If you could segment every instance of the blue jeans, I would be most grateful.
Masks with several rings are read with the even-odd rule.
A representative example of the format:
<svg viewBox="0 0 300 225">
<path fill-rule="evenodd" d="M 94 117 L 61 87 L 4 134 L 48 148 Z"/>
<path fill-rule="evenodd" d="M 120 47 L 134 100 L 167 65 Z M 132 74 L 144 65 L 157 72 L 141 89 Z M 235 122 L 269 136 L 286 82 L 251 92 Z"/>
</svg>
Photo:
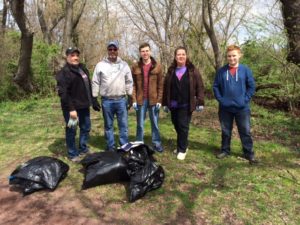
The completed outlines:
<svg viewBox="0 0 300 225">
<path fill-rule="evenodd" d="M 119 132 L 119 144 L 122 145 L 128 143 L 128 120 L 127 105 L 127 101 L 125 97 L 116 100 L 112 99 L 108 99 L 104 97 L 102 97 L 102 109 L 104 121 L 105 132 L 105 136 L 107 144 L 107 149 L 105 150 L 112 150 L 116 148 L 115 144 L 114 135 L 114 128 L 113 124 L 114 120 L 114 116 L 116 115 L 118 124 Z"/>
<path fill-rule="evenodd" d="M 144 141 L 144 124 L 146 117 L 147 110 L 148 112 L 151 124 L 152 140 L 152 145 L 156 147 L 160 147 L 161 145 L 161 140 L 158 125 L 159 114 L 159 110 L 158 108 L 157 110 L 155 105 L 149 105 L 149 101 L 144 99 L 143 104 L 144 105 L 139 105 L 137 110 L 136 112 L 137 120 L 136 139 L 138 141 Z"/>
<path fill-rule="evenodd" d="M 232 132 L 233 124 L 233 120 L 235 120 L 238 130 L 242 144 L 244 155 L 246 157 L 253 157 L 254 155 L 253 147 L 253 143 L 250 130 L 250 110 L 236 112 L 236 113 L 229 112 L 221 109 L 219 111 L 219 119 L 221 124 L 222 134 L 222 142 L 221 151 L 229 154 L 230 152 L 230 147 Z"/>
<path fill-rule="evenodd" d="M 79 140 L 79 151 L 76 147 L 76 143 L 75 139 L 76 133 L 76 129 L 67 127 L 67 124 L 69 120 L 70 116 L 70 112 L 64 110 L 63 113 L 64 118 L 66 123 L 66 127 L 65 134 L 67 148 L 68 152 L 68 156 L 69 158 L 73 158 L 77 156 L 81 153 L 83 153 L 89 151 L 87 144 L 89 138 L 89 134 L 91 127 L 90 115 L 90 111 L 89 108 L 83 108 L 85 109 L 80 109 L 76 110 L 78 116 L 79 122 L 80 133 Z"/>
</svg>

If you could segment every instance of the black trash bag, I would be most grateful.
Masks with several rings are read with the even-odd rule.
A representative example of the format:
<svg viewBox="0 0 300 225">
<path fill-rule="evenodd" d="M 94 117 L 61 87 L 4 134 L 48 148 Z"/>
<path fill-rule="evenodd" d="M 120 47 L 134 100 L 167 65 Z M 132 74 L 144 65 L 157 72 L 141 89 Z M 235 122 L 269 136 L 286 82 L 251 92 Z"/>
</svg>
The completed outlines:
<svg viewBox="0 0 300 225">
<path fill-rule="evenodd" d="M 22 164 L 15 169 L 12 173 L 9 178 L 9 184 L 21 189 L 24 195 L 32 193 L 36 191 L 46 189 L 55 190 L 61 180 L 65 178 L 70 167 L 62 161 L 58 159 L 51 157 L 44 156 L 40 156 L 32 159 Z"/>
<path fill-rule="evenodd" d="M 144 144 L 142 144 L 131 148 L 125 155 L 124 153 L 124 158 L 127 162 L 128 165 L 127 172 L 130 177 L 136 173 L 136 172 L 141 170 L 142 169 L 143 169 L 146 164 L 147 161 L 150 160 L 154 162 L 156 161 L 153 156 L 154 152 L 155 153 L 153 149 L 152 149 L 148 146 Z"/>
<path fill-rule="evenodd" d="M 155 163 L 156 160 L 153 158 L 154 151 L 146 145 L 142 144 L 131 148 L 124 156 L 126 160 L 128 165 L 127 172 L 130 177 L 130 182 L 128 190 L 128 197 L 130 202 L 133 202 L 144 196 L 149 191 L 159 188 L 162 184 L 165 176 L 163 168 Z"/>
<path fill-rule="evenodd" d="M 130 202 L 134 202 L 142 197 L 148 192 L 157 188 L 161 187 L 165 176 L 163 168 L 155 163 L 149 160 L 148 160 L 143 168 L 135 173 L 131 178 L 129 186 L 128 194 L 129 196 L 128 197 Z"/>
<path fill-rule="evenodd" d="M 105 152 L 94 153 L 86 156 L 81 162 L 85 169 L 85 177 L 83 182 L 82 189 L 86 189 L 92 187 L 104 184 L 115 183 L 129 181 L 129 177 L 126 171 L 127 167 L 127 162 L 123 158 L 121 153 L 110 151 Z"/>
</svg>

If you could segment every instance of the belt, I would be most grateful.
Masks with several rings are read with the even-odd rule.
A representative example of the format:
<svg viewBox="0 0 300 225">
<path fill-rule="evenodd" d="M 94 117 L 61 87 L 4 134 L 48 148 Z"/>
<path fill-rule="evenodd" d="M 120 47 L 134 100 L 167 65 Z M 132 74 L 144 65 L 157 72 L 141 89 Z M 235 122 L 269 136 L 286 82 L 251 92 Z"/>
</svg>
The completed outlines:
<svg viewBox="0 0 300 225">
<path fill-rule="evenodd" d="M 123 95 L 119 96 L 102 96 L 101 99 L 104 100 L 119 100 L 126 97 L 124 96 L 126 95 Z"/>
</svg>

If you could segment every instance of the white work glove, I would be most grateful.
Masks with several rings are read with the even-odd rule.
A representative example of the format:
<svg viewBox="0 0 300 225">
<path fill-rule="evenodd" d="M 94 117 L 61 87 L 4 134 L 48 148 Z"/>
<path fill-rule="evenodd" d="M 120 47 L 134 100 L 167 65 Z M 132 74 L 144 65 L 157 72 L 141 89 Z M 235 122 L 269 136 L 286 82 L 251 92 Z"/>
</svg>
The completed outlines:
<svg viewBox="0 0 300 225">
<path fill-rule="evenodd" d="M 157 111 L 158 110 L 161 108 L 161 103 L 157 103 L 155 107 Z"/>
<path fill-rule="evenodd" d="M 163 106 L 163 109 L 165 113 L 168 113 L 169 112 L 169 108 L 167 106 Z"/>
<path fill-rule="evenodd" d="M 205 106 L 196 106 L 196 111 L 199 112 L 203 111 L 204 107 Z"/>
<path fill-rule="evenodd" d="M 76 129 L 76 128 L 78 124 L 78 119 L 76 118 L 77 119 L 72 119 L 71 116 L 68 122 L 67 127 L 74 129 Z"/>
<path fill-rule="evenodd" d="M 134 110 L 138 111 L 136 110 L 138 110 L 137 102 L 134 102 L 132 105 Z"/>
</svg>

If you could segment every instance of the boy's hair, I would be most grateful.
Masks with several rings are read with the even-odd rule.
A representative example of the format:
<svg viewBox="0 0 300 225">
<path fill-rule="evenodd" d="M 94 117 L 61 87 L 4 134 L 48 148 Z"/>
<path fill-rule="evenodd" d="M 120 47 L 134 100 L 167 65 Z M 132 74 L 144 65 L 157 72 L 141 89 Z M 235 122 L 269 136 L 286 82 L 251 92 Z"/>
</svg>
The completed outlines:
<svg viewBox="0 0 300 225">
<path fill-rule="evenodd" d="M 139 46 L 139 52 L 142 48 L 149 47 L 150 50 L 151 48 L 149 44 L 150 43 L 145 42 L 143 43 Z"/>
<path fill-rule="evenodd" d="M 241 52 L 241 50 L 239 46 L 235 45 L 229 45 L 226 50 L 226 54 L 227 53 L 230 51 L 237 50 L 240 54 Z"/>
</svg>

